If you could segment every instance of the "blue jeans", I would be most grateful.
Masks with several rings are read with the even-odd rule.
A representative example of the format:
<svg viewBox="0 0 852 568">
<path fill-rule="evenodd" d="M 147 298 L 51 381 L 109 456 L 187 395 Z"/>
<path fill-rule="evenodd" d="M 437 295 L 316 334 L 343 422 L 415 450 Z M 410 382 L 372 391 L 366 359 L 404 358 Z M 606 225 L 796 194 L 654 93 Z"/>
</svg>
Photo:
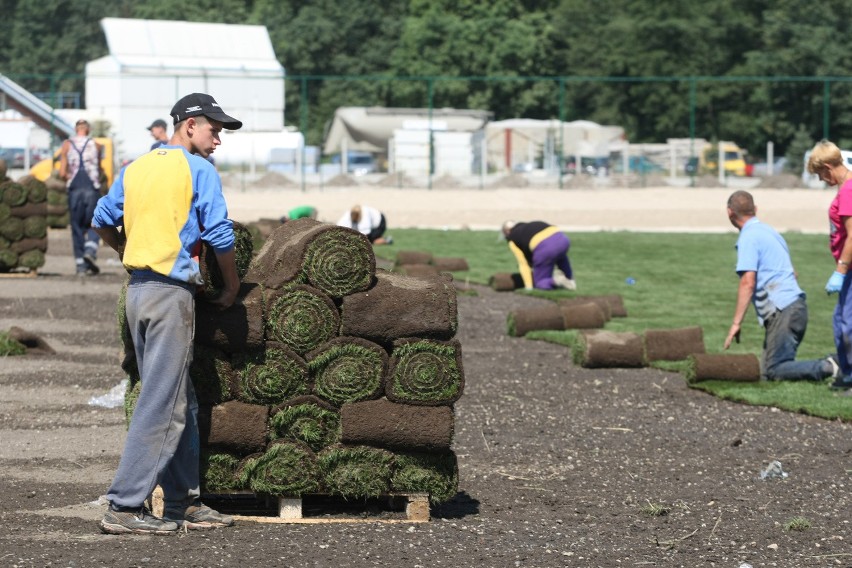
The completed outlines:
<svg viewBox="0 0 852 568">
<path fill-rule="evenodd" d="M 69 217 L 72 237 L 73 253 L 79 269 L 83 264 L 83 256 L 87 253 L 96 259 L 99 246 L 99 236 L 91 227 L 94 211 L 100 196 L 99 192 L 93 188 L 71 188 L 68 193 L 69 207 Z"/>
<path fill-rule="evenodd" d="M 838 302 L 833 317 L 833 327 L 835 344 L 837 352 L 837 361 L 842 373 L 842 377 L 848 377 L 852 376 L 852 298 L 849 294 L 850 283 L 852 283 L 852 278 L 846 277 L 839 293 Z"/>
<path fill-rule="evenodd" d="M 822 359 L 795 361 L 798 347 L 805 335 L 808 319 L 808 312 L 805 298 L 801 297 L 790 305 L 779 311 L 765 321 L 764 362 L 764 372 L 768 380 L 810 380 L 817 381 L 826 378 L 830 373 L 826 371 L 826 361 Z"/>
<path fill-rule="evenodd" d="M 200 495 L 199 459 L 200 441 L 197 419 L 198 406 L 189 373 L 189 366 L 192 360 L 195 316 L 194 287 L 148 271 L 134 271 L 128 286 L 126 304 L 127 318 L 136 354 L 142 387 L 130 424 L 119 465 L 107 497 L 114 505 L 125 507 L 139 507 L 158 483 L 163 488 L 165 506 L 191 501 Z"/>
</svg>

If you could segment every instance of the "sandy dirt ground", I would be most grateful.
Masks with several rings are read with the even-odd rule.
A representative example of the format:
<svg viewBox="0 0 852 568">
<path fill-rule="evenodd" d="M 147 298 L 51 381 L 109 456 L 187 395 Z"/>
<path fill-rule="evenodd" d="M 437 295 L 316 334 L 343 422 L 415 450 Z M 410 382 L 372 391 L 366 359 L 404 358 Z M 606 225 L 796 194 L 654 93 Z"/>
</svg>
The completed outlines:
<svg viewBox="0 0 852 568">
<path fill-rule="evenodd" d="M 728 196 L 738 188 L 679 188 L 665 187 L 643 188 L 551 189 L 528 188 L 510 189 L 392 189 L 365 185 L 359 186 L 301 190 L 297 188 L 242 189 L 231 185 L 225 187 L 231 217 L 239 221 L 250 221 L 265 217 L 278 218 L 294 206 L 308 204 L 317 207 L 320 220 L 334 222 L 355 203 L 376 207 L 386 214 L 389 233 L 395 227 L 498 229 L 505 220 L 544 220 L 568 231 L 630 230 L 636 231 L 707 232 L 733 231 L 724 212 Z M 781 231 L 797 231 L 809 233 L 828 233 L 827 209 L 834 195 L 832 190 L 798 189 L 748 189 L 755 197 L 760 218 Z"/>
</svg>

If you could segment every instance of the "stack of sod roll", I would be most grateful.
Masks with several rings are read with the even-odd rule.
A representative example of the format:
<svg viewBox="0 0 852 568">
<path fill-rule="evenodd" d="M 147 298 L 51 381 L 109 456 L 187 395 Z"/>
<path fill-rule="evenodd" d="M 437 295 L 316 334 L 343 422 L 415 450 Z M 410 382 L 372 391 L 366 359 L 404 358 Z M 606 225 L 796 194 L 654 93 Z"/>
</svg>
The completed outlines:
<svg viewBox="0 0 852 568">
<path fill-rule="evenodd" d="M 47 246 L 47 208 L 46 204 L 47 189 L 44 183 L 31 176 L 25 176 L 17 182 L 8 179 L 0 184 L 0 271 L 5 272 L 20 268 L 34 270 L 44 265 Z"/>
<path fill-rule="evenodd" d="M 465 258 L 459 257 L 435 257 L 432 253 L 425 251 L 402 250 L 397 253 L 394 267 L 394 271 L 403 274 L 414 276 L 433 275 L 442 272 L 450 272 L 465 271 L 469 270 L 469 266 Z"/>
<path fill-rule="evenodd" d="M 359 232 L 305 218 L 287 222 L 273 231 L 246 271 L 236 305 L 221 312 L 199 301 L 196 308 L 196 346 L 191 375 L 201 407 L 203 489 L 209 493 L 248 489 L 258 493 L 287 496 L 321 492 L 355 499 L 393 492 L 428 492 L 433 503 L 449 500 L 458 492 L 457 459 L 451 447 L 454 430 L 454 403 L 462 394 L 464 383 L 460 344 L 454 338 L 457 327 L 456 293 L 449 274 L 414 277 L 376 270 L 372 244 Z M 251 238 L 237 239 L 238 248 L 251 246 Z"/>
<path fill-rule="evenodd" d="M 47 220 L 49 227 L 59 229 L 66 228 L 70 223 L 70 215 L 68 203 L 68 195 L 65 181 L 58 177 L 58 172 L 54 170 L 44 182 L 47 188 Z"/>
</svg>

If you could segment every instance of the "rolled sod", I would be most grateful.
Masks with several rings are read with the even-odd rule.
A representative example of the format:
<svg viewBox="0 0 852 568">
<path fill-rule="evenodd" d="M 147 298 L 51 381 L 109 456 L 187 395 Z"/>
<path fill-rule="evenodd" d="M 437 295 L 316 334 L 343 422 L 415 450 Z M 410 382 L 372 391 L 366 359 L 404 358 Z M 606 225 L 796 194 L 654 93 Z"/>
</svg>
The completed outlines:
<svg viewBox="0 0 852 568">
<path fill-rule="evenodd" d="M 33 269 L 38 268 L 45 265 L 45 253 L 37 249 L 33 249 L 21 253 L 18 257 L 18 266 Z"/>
<path fill-rule="evenodd" d="M 11 209 L 7 204 L 0 202 L 0 221 L 2 221 L 10 217 L 11 215 Z"/>
<path fill-rule="evenodd" d="M 603 295 L 602 297 L 610 304 L 611 312 L 611 316 L 614 318 L 623 317 L 627 317 L 628 314 L 621 295 L 616 294 L 614 295 Z"/>
<path fill-rule="evenodd" d="M 337 308 L 331 298 L 318 289 L 304 285 L 292 285 L 279 290 L 268 290 L 266 313 L 267 315 L 266 332 L 268 339 L 283 343 L 301 356 L 318 347 L 336 335 L 340 326 L 340 315 Z"/>
<path fill-rule="evenodd" d="M 524 288 L 524 283 L 522 277 L 519 273 L 496 273 L 489 278 L 489 286 L 496 291 L 512 291 L 516 289 Z"/>
<path fill-rule="evenodd" d="M 469 265 L 465 258 L 457 257 L 434 257 L 432 263 L 439 271 L 448 271 L 452 272 L 457 271 L 465 271 L 469 270 Z"/>
<path fill-rule="evenodd" d="M 206 243 L 202 241 L 199 257 L 199 266 L 204 284 L 205 292 L 214 296 L 218 294 L 224 287 L 224 282 L 214 249 Z M 253 257 L 253 244 L 251 234 L 245 226 L 237 222 L 232 222 L 235 241 L 234 251 L 238 278 L 244 280 Z"/>
<path fill-rule="evenodd" d="M 320 476 L 315 455 L 308 447 L 296 442 L 276 440 L 261 455 L 246 460 L 241 473 L 243 479 L 247 479 L 249 487 L 255 492 L 277 496 L 297 497 L 307 493 L 315 493 L 320 489 L 319 482 Z"/>
<path fill-rule="evenodd" d="M 261 451 L 265 448 L 267 440 L 269 407 L 262 405 L 248 404 L 238 401 L 229 401 L 209 407 L 199 407 L 198 416 L 202 447 L 244 454 Z M 209 413 L 205 410 L 209 408 Z"/>
<path fill-rule="evenodd" d="M 201 487 L 202 491 L 209 493 L 233 491 L 245 489 L 244 485 L 238 476 L 241 463 L 241 457 L 235 453 L 205 451 L 201 453 L 200 467 Z"/>
<path fill-rule="evenodd" d="M 142 385 L 141 381 L 137 381 L 129 380 L 125 394 L 123 408 L 125 416 L 125 424 L 128 428 L 141 391 Z"/>
<path fill-rule="evenodd" d="M 398 265 L 410 265 L 431 264 L 433 260 L 432 252 L 407 250 L 402 250 L 397 252 L 395 263 Z"/>
<path fill-rule="evenodd" d="M 345 404 L 341 409 L 341 418 L 342 440 L 343 444 L 358 444 L 396 449 L 431 451 L 441 451 L 450 449 L 454 432 L 454 412 L 450 406 L 417 406 L 395 403 L 385 399 Z"/>
<path fill-rule="evenodd" d="M 0 222 L 0 235 L 10 241 L 16 241 L 22 239 L 24 230 L 23 219 L 15 216 L 11 216 Z"/>
<path fill-rule="evenodd" d="M 452 338 L 457 331 L 458 317 L 455 288 L 450 274 L 441 274 L 433 276 L 415 277 L 396 274 L 379 270 L 376 274 L 376 285 L 369 290 L 345 296 L 341 305 L 341 335 L 362 337 L 388 347 L 396 339 L 414 337 L 447 340 Z"/>
<path fill-rule="evenodd" d="M 36 215 L 27 217 L 23 221 L 23 237 L 30 239 L 40 239 L 46 237 L 47 233 L 47 224 L 46 215 Z"/>
<path fill-rule="evenodd" d="M 564 330 L 565 320 L 559 305 L 553 304 L 552 305 L 532 308 L 523 308 L 514 310 L 509 313 L 507 317 L 507 331 L 510 336 L 517 337 L 522 337 L 530 331 L 537 330 Z"/>
<path fill-rule="evenodd" d="M 27 201 L 30 203 L 43 203 L 46 199 L 48 189 L 45 183 L 31 175 L 27 175 L 19 179 L 18 183 L 22 185 L 26 190 L 27 194 Z"/>
<path fill-rule="evenodd" d="M 48 205 L 43 202 L 41 203 L 25 203 L 24 205 L 10 208 L 11 215 L 23 219 L 34 216 L 43 217 L 47 215 Z"/>
<path fill-rule="evenodd" d="M 750 382 L 759 382 L 761 375 L 760 362 L 757 356 L 753 354 L 694 354 L 687 357 L 688 364 L 685 374 L 688 382 L 697 382 L 707 380 L 716 380 Z"/>
<path fill-rule="evenodd" d="M 678 361 L 686 359 L 691 354 L 702 354 L 706 351 L 703 339 L 703 331 L 701 327 L 695 326 L 676 329 L 646 330 L 644 336 L 646 359 L 650 361 L 664 360 L 669 361 Z"/>
<path fill-rule="evenodd" d="M 368 289 L 372 284 L 375 272 L 376 262 L 372 246 L 366 236 L 352 229 L 315 221 L 308 217 L 288 222 L 274 230 L 252 263 L 247 279 L 261 283 L 270 288 L 279 288 L 289 283 L 308 283 L 329 296 L 336 298 Z"/>
<path fill-rule="evenodd" d="M 286 345 L 276 342 L 267 342 L 262 350 L 250 351 L 237 356 L 239 362 L 239 376 L 236 395 L 239 400 L 250 403 L 259 404 L 277 405 L 296 396 L 310 393 L 310 386 L 307 365 L 302 357 Z"/>
<path fill-rule="evenodd" d="M 48 215 L 46 218 L 48 225 L 52 228 L 66 228 L 70 223 L 70 213 L 66 212 L 64 214 L 58 215 Z"/>
<path fill-rule="evenodd" d="M 9 249 L 17 253 L 25 252 L 31 250 L 38 250 L 44 252 L 47 250 L 48 241 L 46 237 L 40 238 L 25 238 L 8 245 Z"/>
<path fill-rule="evenodd" d="M 0 249 L 0 271 L 7 271 L 16 268 L 18 265 L 18 254 L 12 250 L 8 248 Z"/>
<path fill-rule="evenodd" d="M 271 411 L 270 423 L 270 440 L 282 439 L 301 442 L 315 451 L 319 451 L 324 448 L 340 442 L 341 436 L 339 411 L 319 398 L 310 395 L 294 398 Z"/>
<path fill-rule="evenodd" d="M 391 482 L 392 490 L 400 492 L 427 492 L 432 503 L 437 504 L 450 500 L 458 493 L 458 467 L 456 454 L 450 451 L 438 453 L 407 453 L 396 452 L 394 458 L 395 464 Z"/>
<path fill-rule="evenodd" d="M 11 207 L 18 207 L 26 203 L 27 199 L 27 191 L 24 186 L 14 181 L 9 180 L 0 183 L 0 200 Z"/>
<path fill-rule="evenodd" d="M 373 497 L 385 494 L 390 490 L 390 482 L 394 458 L 392 453 L 381 449 L 362 446 L 351 447 L 333 446 L 318 453 L 317 460 L 324 487 L 330 494 L 354 498 Z"/>
<path fill-rule="evenodd" d="M 573 359 L 576 364 L 588 368 L 635 368 L 645 366 L 644 347 L 642 336 L 629 332 L 616 332 L 601 330 L 581 332 L 576 341 L 573 348 Z"/>
<path fill-rule="evenodd" d="M 47 199 L 48 207 L 58 207 L 67 209 L 68 205 L 67 191 L 64 186 L 59 189 L 48 189 Z"/>
<path fill-rule="evenodd" d="M 410 338 L 395 341 L 385 381 L 385 395 L 390 401 L 413 405 L 451 405 L 461 397 L 464 387 L 464 376 L 461 346 L 457 340 L 443 341 Z"/>
<path fill-rule="evenodd" d="M 598 304 L 591 302 L 587 303 L 570 306 L 560 306 L 560 310 L 563 316 L 564 329 L 598 329 L 603 328 L 607 320 L 604 312 Z"/>
<path fill-rule="evenodd" d="M 579 296 L 581 297 L 567 298 L 560 298 L 557 302 L 560 307 L 566 308 L 570 308 L 577 305 L 581 305 L 590 303 L 594 303 L 600 307 L 604 315 L 606 321 L 610 321 L 612 317 L 612 308 L 609 300 L 602 296 Z"/>
<path fill-rule="evenodd" d="M 337 407 L 345 403 L 378 398 L 384 389 L 384 379 L 388 364 L 388 355 L 382 346 L 362 338 L 352 337 L 336 337 L 309 353 L 306 357 L 310 374 L 314 382 L 314 393 L 319 397 Z"/>
<path fill-rule="evenodd" d="M 11 326 L 8 331 L 8 337 L 25 346 L 29 353 L 40 354 L 55 354 L 55 351 L 42 336 L 24 329 L 17 326 Z"/>
<path fill-rule="evenodd" d="M 229 355 L 217 349 L 201 344 L 195 343 L 193 353 L 193 359 L 189 371 L 198 402 L 202 404 L 216 404 L 233 399 L 232 386 L 236 374 Z"/>
<path fill-rule="evenodd" d="M 436 275 L 440 272 L 438 268 L 430 264 L 406 264 L 404 265 L 400 265 L 395 268 L 395 272 L 406 275 L 416 277 L 431 275 Z"/>
<path fill-rule="evenodd" d="M 196 316 L 195 325 L 196 341 L 232 354 L 253 349 L 261 349 L 265 340 L 264 325 L 264 292 L 259 284 L 245 282 L 241 285 L 236 302 L 226 310 L 220 310 L 215 306 L 203 301 L 196 302 Z"/>
</svg>

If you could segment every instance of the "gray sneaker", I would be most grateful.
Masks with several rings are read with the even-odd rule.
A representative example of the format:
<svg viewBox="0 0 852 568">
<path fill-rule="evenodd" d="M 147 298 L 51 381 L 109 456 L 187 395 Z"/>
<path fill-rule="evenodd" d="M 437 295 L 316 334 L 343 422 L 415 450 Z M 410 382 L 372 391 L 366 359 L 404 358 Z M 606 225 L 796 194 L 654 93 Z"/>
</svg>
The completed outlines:
<svg viewBox="0 0 852 568">
<path fill-rule="evenodd" d="M 83 256 L 84 263 L 88 272 L 92 275 L 98 275 L 100 271 L 95 259 L 94 255 L 86 252 Z"/>
<path fill-rule="evenodd" d="M 233 525 L 234 521 L 232 516 L 220 513 L 198 501 L 194 504 L 186 507 L 174 508 L 167 508 L 164 512 L 163 519 L 174 522 L 177 526 L 192 530 L 193 529 L 210 529 L 220 527 L 225 527 Z"/>
<path fill-rule="evenodd" d="M 134 508 L 118 508 L 111 505 L 100 523 L 100 527 L 103 532 L 109 534 L 141 534 L 168 535 L 176 533 L 178 525 L 152 515 L 146 507 Z"/>
</svg>

